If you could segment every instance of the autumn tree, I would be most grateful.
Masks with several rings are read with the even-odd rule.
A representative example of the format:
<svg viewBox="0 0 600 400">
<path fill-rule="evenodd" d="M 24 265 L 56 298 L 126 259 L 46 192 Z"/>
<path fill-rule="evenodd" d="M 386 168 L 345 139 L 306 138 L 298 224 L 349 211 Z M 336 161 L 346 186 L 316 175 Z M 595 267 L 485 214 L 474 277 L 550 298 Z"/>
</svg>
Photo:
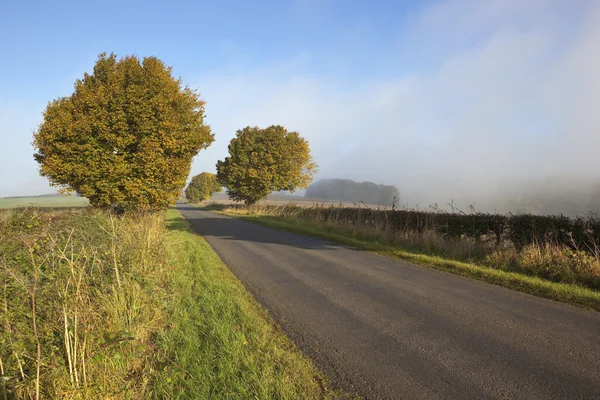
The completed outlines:
<svg viewBox="0 0 600 400">
<path fill-rule="evenodd" d="M 133 55 L 117 60 L 115 55 L 100 54 L 91 74 L 86 74 L 75 82 L 74 92 L 71 96 L 59 98 L 49 103 L 44 113 L 44 120 L 34 134 L 35 160 L 40 164 L 40 174 L 48 178 L 53 185 L 76 193 L 89 199 L 91 204 L 96 207 L 146 211 L 162 209 L 175 202 L 185 185 L 193 157 L 201 150 L 209 146 L 214 140 L 209 127 L 204 124 L 204 102 L 194 90 L 182 86 L 181 80 L 172 77 L 171 68 L 155 57 L 146 57 L 142 61 Z"/>
<path fill-rule="evenodd" d="M 222 187 L 218 182 L 215 174 L 213 174 L 206 172 L 202 172 L 192 178 L 185 191 L 185 195 L 188 200 L 192 202 L 198 202 L 209 199 L 213 194 L 221 191 Z"/>
<path fill-rule="evenodd" d="M 229 155 L 224 161 L 217 161 L 217 180 L 225 187 L 230 198 L 237 201 L 243 201 L 248 205 L 253 204 L 275 191 L 287 190 L 292 192 L 296 189 L 308 186 L 317 167 L 311 156 L 308 142 L 296 132 L 288 132 L 283 126 L 271 126 L 265 129 L 257 127 L 247 127 L 236 132 L 236 137 L 232 139 L 228 147 Z"/>
</svg>

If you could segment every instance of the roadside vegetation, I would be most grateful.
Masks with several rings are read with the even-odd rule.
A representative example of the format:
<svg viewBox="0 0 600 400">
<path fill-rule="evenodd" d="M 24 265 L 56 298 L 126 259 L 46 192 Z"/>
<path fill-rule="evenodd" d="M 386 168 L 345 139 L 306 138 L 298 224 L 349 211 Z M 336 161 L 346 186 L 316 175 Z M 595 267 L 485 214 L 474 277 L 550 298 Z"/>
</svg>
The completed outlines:
<svg viewBox="0 0 600 400">
<path fill-rule="evenodd" d="M 232 216 L 275 227 L 312 235 L 451 272 L 472 277 L 521 291 L 600 311 L 600 256 L 592 228 L 598 222 L 592 215 L 586 220 L 572 220 L 561 217 L 515 216 L 510 221 L 510 216 L 481 215 L 477 216 L 459 215 L 448 213 L 430 213 L 402 210 L 383 210 L 315 206 L 310 207 L 261 205 L 252 207 L 211 205 L 207 207 Z M 486 228 L 510 227 L 502 231 L 500 237 Z M 480 235 L 469 235 L 477 226 L 475 219 L 480 222 Z"/>
<path fill-rule="evenodd" d="M 0 399 L 25 398 L 184 398 L 322 398 L 335 396 L 312 365 L 272 323 L 268 316 L 227 269 L 205 241 L 191 232 L 176 210 L 165 213 L 114 215 L 108 212 L 89 209 L 50 212 L 28 208 L 0 212 Z"/>
</svg>

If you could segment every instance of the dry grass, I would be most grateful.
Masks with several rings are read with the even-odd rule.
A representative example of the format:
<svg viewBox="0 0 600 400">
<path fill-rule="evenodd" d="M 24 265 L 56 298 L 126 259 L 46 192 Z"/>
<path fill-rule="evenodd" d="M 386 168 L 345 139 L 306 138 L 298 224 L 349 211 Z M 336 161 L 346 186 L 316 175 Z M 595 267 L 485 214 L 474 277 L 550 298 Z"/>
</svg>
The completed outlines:
<svg viewBox="0 0 600 400">
<path fill-rule="evenodd" d="M 550 242 L 528 245 L 518 251 L 509 243 L 496 244 L 493 240 L 477 240 L 469 238 L 453 238 L 445 237 L 433 231 L 426 231 L 419 234 L 411 232 L 395 232 L 378 225 L 372 226 L 358 226 L 344 221 L 312 219 L 305 217 L 314 213 L 303 214 L 293 205 L 283 206 L 261 205 L 249 208 L 213 205 L 213 208 L 219 209 L 231 215 L 260 216 L 288 222 L 303 221 L 322 231 L 337 234 L 344 234 L 348 237 L 394 247 L 411 252 L 431 255 L 457 261 L 467 262 L 494 269 L 512 272 L 517 272 L 557 282 L 577 284 L 594 289 L 600 289 L 600 252 L 576 250 Z"/>
<path fill-rule="evenodd" d="M 495 250 L 486 255 L 484 264 L 497 268 L 520 272 L 530 275 L 544 278 L 555 282 L 576 283 L 595 289 L 600 289 L 600 260 L 597 255 L 591 255 L 587 252 L 575 250 L 547 242 L 539 245 L 529 245 L 518 251 L 513 248 Z"/>
<path fill-rule="evenodd" d="M 32 207 L 5 214 L 0 223 L 0 277 L 3 317 L 0 323 L 0 355 L 3 367 L 3 392 L 16 398 L 139 398 L 147 391 L 146 371 L 152 366 L 151 333 L 161 329 L 165 321 L 154 286 L 164 280 L 164 228 L 163 215 L 129 216 L 117 218 L 108 214 L 86 210 L 75 212 L 42 212 Z"/>
</svg>

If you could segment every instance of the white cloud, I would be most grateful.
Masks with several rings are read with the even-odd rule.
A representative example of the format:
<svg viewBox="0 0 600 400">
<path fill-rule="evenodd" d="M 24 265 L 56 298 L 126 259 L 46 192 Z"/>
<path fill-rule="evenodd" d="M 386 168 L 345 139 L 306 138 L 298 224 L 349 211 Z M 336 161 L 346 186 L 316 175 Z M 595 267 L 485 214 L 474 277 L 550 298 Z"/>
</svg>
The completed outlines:
<svg viewBox="0 0 600 400">
<path fill-rule="evenodd" d="M 595 174 L 600 166 L 600 158 L 594 157 L 600 146 L 599 126 L 600 82 L 596 76 L 600 68 L 600 7 L 588 2 L 569 3 L 554 1 L 497 1 L 482 2 L 458 1 L 443 2 L 421 12 L 405 33 L 406 38 L 420 38 L 416 45 L 436 54 L 423 56 L 424 62 L 440 59 L 421 69 L 360 85 L 300 73 L 298 67 L 283 64 L 249 73 L 219 74 L 200 80 L 199 85 L 208 101 L 208 118 L 217 136 L 217 144 L 197 158 L 193 171 L 213 170 L 216 160 L 226 155 L 226 146 L 236 130 L 247 125 L 281 124 L 300 133 L 310 141 L 322 177 L 345 177 L 397 184 L 413 201 L 445 201 L 457 197 L 479 199 L 491 193 L 499 183 L 518 182 L 525 178 L 557 175 L 588 176 Z M 454 50 L 450 53 L 439 48 L 438 37 Z"/>
</svg>

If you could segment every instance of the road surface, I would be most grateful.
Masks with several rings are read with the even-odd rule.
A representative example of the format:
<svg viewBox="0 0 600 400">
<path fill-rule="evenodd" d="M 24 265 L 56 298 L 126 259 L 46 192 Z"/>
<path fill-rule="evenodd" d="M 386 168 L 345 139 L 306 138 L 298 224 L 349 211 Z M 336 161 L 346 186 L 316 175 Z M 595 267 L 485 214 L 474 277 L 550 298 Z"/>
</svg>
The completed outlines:
<svg viewBox="0 0 600 400">
<path fill-rule="evenodd" d="M 191 223 L 193 229 L 207 240 L 231 270 L 270 313 L 292 339 L 338 386 L 370 399 L 600 399 L 600 318 L 598 314 L 469 279 L 356 250 L 318 239 L 265 227 L 179 204 L 178 208 Z"/>
</svg>

